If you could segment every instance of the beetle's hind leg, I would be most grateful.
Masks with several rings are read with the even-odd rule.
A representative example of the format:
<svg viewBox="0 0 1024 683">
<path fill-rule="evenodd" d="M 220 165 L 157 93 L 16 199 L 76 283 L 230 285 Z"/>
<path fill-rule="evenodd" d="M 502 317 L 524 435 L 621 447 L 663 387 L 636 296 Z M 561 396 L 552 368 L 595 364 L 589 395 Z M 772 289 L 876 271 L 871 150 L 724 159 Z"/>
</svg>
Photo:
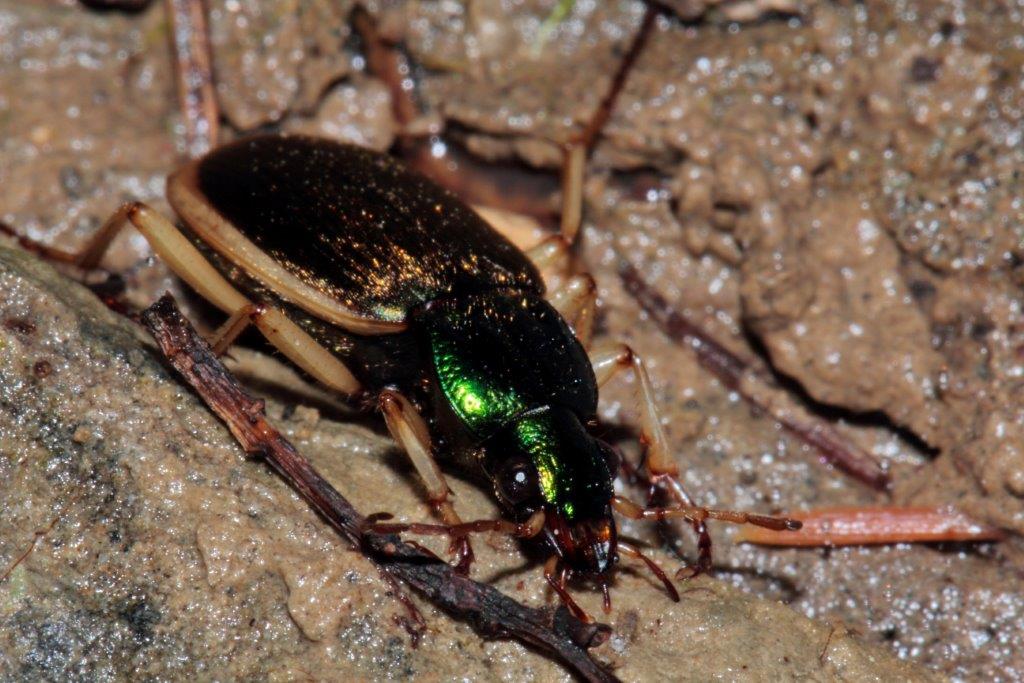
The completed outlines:
<svg viewBox="0 0 1024 683">
<path fill-rule="evenodd" d="M 779 530 L 799 529 L 799 522 L 787 519 L 727 510 L 713 510 L 697 506 L 680 481 L 678 466 L 671 456 L 655 403 L 651 382 L 643 360 L 626 344 L 617 344 L 591 353 L 591 360 L 597 382 L 601 386 L 624 370 L 631 371 L 637 384 L 639 409 L 641 413 L 641 441 L 647 447 L 644 464 L 652 496 L 660 486 L 667 490 L 676 502 L 676 506 L 645 510 L 623 499 L 616 499 L 616 510 L 627 516 L 639 519 L 655 519 L 682 518 L 689 522 L 698 536 L 698 559 L 692 575 L 710 570 L 712 546 L 706 523 L 707 518 L 743 524 L 753 524 Z"/>
<path fill-rule="evenodd" d="M 97 269 L 101 260 L 113 241 L 129 221 L 128 214 L 138 207 L 145 207 L 140 203 L 136 202 L 123 205 L 89 238 L 83 247 L 76 251 L 68 251 L 47 245 L 19 234 L 6 224 L 0 223 L 0 231 L 17 240 L 20 246 L 48 260 L 71 265 L 86 271 Z"/>
<path fill-rule="evenodd" d="M 426 488 L 429 502 L 435 513 L 441 520 L 447 529 L 459 529 L 463 523 L 449 498 L 450 490 L 444 477 L 432 454 L 431 438 L 426 424 L 414 406 L 402 395 L 396 391 L 384 390 L 379 394 L 378 403 L 391 435 L 412 461 Z M 452 533 L 451 550 L 458 558 L 456 569 L 461 574 L 468 575 L 474 557 L 467 530 L 463 533 Z"/>
<path fill-rule="evenodd" d="M 272 344 L 299 367 L 323 384 L 349 395 L 357 393 L 361 385 L 345 365 L 277 309 L 250 302 L 223 277 L 176 226 L 158 212 L 140 202 L 132 202 L 121 206 L 90 240 L 83 250 L 75 254 L 57 252 L 55 258 L 85 269 L 96 268 L 114 238 L 127 226 L 132 225 L 147 239 L 153 250 L 173 272 L 187 283 L 200 295 L 231 316 L 212 341 L 212 345 L 220 354 L 252 322 Z M 46 250 L 44 256 L 55 256 Z"/>
</svg>

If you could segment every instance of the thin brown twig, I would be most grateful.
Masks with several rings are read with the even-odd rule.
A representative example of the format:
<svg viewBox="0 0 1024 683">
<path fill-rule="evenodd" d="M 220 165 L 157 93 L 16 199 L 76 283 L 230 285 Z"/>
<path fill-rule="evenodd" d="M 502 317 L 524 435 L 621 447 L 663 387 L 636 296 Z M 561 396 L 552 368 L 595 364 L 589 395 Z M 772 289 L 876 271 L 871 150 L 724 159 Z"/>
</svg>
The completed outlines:
<svg viewBox="0 0 1024 683">
<path fill-rule="evenodd" d="M 466 621 L 483 637 L 511 637 L 556 658 L 587 681 L 613 681 L 618 680 L 589 656 L 587 649 L 603 642 L 611 631 L 604 624 L 587 624 L 574 617 L 561 605 L 556 610 L 528 608 L 490 586 L 457 574 L 452 567 L 417 545 L 401 541 L 397 536 L 365 533 L 366 519 L 328 482 L 319 475 L 310 463 L 266 420 L 263 402 L 249 396 L 184 318 L 170 295 L 165 295 L 141 316 L 169 363 L 224 422 L 246 453 L 262 456 L 336 531 L 378 565 L 385 574 L 401 581 L 451 616 Z"/>
<path fill-rule="evenodd" d="M 14 571 L 21 563 L 25 561 L 34 550 L 39 541 L 49 533 L 56 525 L 60 518 L 58 514 L 46 527 L 33 531 L 33 538 L 28 548 L 19 555 L 0 576 L 0 584 L 8 579 Z"/>
<path fill-rule="evenodd" d="M 196 158 L 204 154 L 217 144 L 219 132 L 219 109 L 214 88 L 211 52 L 203 0 L 166 0 L 166 11 L 170 22 L 172 50 L 174 58 L 179 104 L 185 123 L 186 154 L 191 158 Z"/>
<path fill-rule="evenodd" d="M 620 277 L 627 291 L 651 317 L 669 338 L 692 349 L 703 367 L 716 376 L 726 387 L 737 392 L 747 401 L 776 420 L 788 431 L 817 450 L 823 460 L 875 489 L 887 490 L 891 478 L 871 454 L 844 439 L 834 428 L 797 405 L 771 377 L 751 369 L 750 364 L 729 350 L 706 331 L 673 307 L 645 281 L 633 266 L 623 265 L 620 269 Z"/>
</svg>

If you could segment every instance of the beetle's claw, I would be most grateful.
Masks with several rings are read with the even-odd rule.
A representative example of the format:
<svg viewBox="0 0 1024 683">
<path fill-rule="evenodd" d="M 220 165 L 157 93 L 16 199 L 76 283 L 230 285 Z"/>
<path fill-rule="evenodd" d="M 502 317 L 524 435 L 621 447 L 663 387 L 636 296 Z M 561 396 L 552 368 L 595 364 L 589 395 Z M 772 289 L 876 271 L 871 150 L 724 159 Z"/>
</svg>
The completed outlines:
<svg viewBox="0 0 1024 683">
<path fill-rule="evenodd" d="M 457 562 L 454 566 L 454 571 L 461 576 L 469 576 L 472 564 L 475 560 L 475 556 L 468 535 L 462 535 L 453 539 L 450 545 L 449 552 L 458 558 Z"/>
<path fill-rule="evenodd" d="M 687 581 L 696 577 L 705 572 L 699 565 L 684 565 L 675 571 L 675 578 L 680 580 Z"/>
<path fill-rule="evenodd" d="M 376 512 L 366 516 L 363 523 L 364 532 L 376 533 L 375 527 L 381 523 L 393 519 L 393 514 L 386 512 Z"/>
</svg>

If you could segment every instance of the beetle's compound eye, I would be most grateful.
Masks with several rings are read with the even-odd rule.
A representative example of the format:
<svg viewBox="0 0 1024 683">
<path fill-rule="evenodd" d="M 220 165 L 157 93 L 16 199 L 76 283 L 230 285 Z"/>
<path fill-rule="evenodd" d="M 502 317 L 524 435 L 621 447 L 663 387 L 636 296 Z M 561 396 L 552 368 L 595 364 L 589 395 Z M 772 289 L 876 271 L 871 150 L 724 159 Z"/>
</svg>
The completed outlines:
<svg viewBox="0 0 1024 683">
<path fill-rule="evenodd" d="M 510 506 L 517 506 L 536 496 L 538 492 L 538 478 L 536 469 L 532 462 L 527 459 L 514 458 L 502 465 L 495 479 L 499 494 Z"/>
</svg>

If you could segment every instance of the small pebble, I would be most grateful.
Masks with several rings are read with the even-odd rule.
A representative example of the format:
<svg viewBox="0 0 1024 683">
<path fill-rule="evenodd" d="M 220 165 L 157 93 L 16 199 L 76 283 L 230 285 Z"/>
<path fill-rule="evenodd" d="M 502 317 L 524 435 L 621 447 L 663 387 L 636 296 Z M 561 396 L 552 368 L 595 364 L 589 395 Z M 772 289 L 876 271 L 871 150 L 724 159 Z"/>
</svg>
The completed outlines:
<svg viewBox="0 0 1024 683">
<path fill-rule="evenodd" d="M 53 368 L 51 363 L 46 360 L 38 360 L 33 366 L 33 373 L 37 378 L 42 379 L 47 377 L 52 374 Z"/>
</svg>

